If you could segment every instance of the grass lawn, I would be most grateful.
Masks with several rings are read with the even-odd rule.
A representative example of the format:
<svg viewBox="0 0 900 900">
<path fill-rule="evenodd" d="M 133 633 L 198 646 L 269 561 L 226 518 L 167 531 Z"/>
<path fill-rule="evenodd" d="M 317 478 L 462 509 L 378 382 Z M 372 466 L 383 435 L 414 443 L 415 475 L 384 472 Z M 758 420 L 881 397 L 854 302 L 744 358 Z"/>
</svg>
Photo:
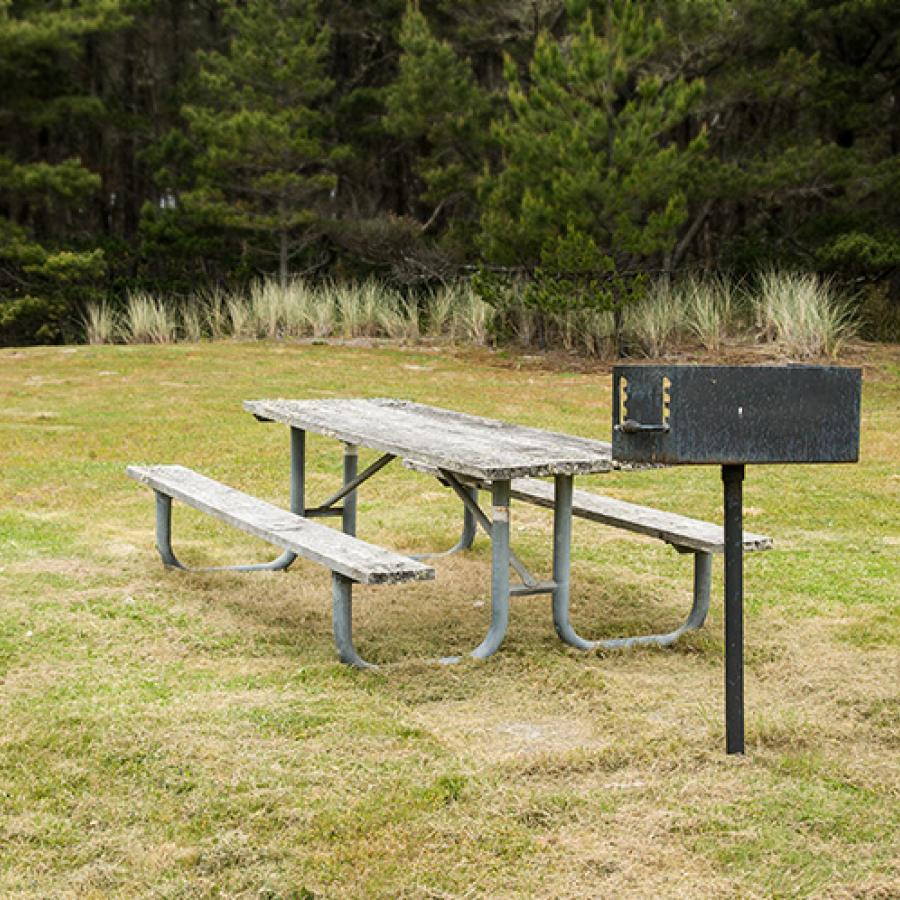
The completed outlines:
<svg viewBox="0 0 900 900">
<path fill-rule="evenodd" d="M 554 635 L 546 596 L 515 599 L 507 642 L 491 661 L 442 668 L 422 660 L 473 649 L 487 628 L 490 561 L 483 536 L 469 554 L 436 561 L 436 582 L 356 590 L 356 640 L 362 655 L 385 665 L 377 674 L 356 672 L 337 663 L 330 633 L 330 583 L 327 571 L 300 561 L 290 573 L 192 574 L 164 571 L 153 547 L 153 495 L 123 476 L 128 462 L 179 462 L 279 503 L 287 503 L 288 435 L 283 426 L 259 424 L 240 409 L 241 399 L 261 397 L 396 396 L 589 436 L 609 438 L 610 376 L 484 352 L 222 342 L 209 345 L 44 348 L 0 351 L 0 896 L 474 897 L 479 896 L 900 897 L 900 652 L 900 445 L 900 352 L 875 350 L 865 369 L 862 460 L 858 466 L 750 467 L 745 485 L 745 526 L 776 538 L 776 550 L 745 559 L 748 756 L 724 756 L 720 562 L 715 567 L 713 611 L 707 626 L 672 649 L 586 655 L 563 647 Z M 656 543 L 580 520 L 575 527 L 572 619 L 586 637 L 672 628 L 690 606 L 691 559 Z M 394 465 L 366 485 L 359 502 L 360 537 L 415 553 L 451 545 L 462 514 L 447 489 Z M 614 495 L 705 518 L 720 518 L 720 473 L 708 467 L 605 475 L 579 481 Z M 270 548 L 176 504 L 175 542 L 186 561 L 202 564 L 268 559 Z M 549 573 L 551 522 L 548 512 L 522 505 L 513 507 L 514 545 L 537 573 Z M 342 467 L 336 443 L 310 436 L 308 494 L 311 502 L 336 487 Z"/>
</svg>

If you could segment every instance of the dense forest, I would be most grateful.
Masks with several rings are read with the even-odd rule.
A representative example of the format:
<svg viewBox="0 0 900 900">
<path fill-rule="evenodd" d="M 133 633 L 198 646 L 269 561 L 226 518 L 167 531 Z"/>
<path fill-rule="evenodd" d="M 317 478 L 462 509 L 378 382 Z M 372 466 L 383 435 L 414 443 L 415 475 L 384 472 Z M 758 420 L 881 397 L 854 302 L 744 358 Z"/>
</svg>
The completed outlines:
<svg viewBox="0 0 900 900">
<path fill-rule="evenodd" d="M 512 278 L 528 280 L 528 301 L 540 306 L 601 303 L 617 309 L 651 277 L 720 270 L 739 276 L 777 267 L 831 276 L 864 311 L 871 336 L 891 338 L 900 302 L 900 5 L 890 0 L 418 0 L 0 0 L 0 344 L 65 341 L 86 304 L 101 297 L 115 303 L 137 288 L 177 297 L 205 285 L 242 285 L 260 276 L 357 279 L 373 274 L 406 291 L 466 276 L 490 299 Z"/>
</svg>

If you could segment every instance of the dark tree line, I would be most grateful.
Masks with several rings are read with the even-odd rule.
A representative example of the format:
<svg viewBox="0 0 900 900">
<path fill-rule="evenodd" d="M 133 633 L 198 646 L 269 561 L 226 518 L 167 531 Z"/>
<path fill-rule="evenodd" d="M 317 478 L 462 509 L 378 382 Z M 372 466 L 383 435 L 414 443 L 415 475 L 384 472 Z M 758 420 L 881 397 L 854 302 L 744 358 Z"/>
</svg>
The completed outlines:
<svg viewBox="0 0 900 900">
<path fill-rule="evenodd" d="M 357 277 L 371 272 L 407 286 L 477 272 L 488 293 L 513 273 L 529 273 L 531 303 L 620 303 L 650 274 L 723 267 L 740 274 L 775 265 L 836 276 L 866 305 L 874 329 L 896 320 L 900 281 L 900 53 L 900 7 L 889 0 L 655 0 L 367 0 L 80 0 L 0 0 L 0 343 L 64 339 L 86 301 L 121 297 L 130 286 L 181 295 L 213 283 L 238 283 L 264 274 Z"/>
</svg>

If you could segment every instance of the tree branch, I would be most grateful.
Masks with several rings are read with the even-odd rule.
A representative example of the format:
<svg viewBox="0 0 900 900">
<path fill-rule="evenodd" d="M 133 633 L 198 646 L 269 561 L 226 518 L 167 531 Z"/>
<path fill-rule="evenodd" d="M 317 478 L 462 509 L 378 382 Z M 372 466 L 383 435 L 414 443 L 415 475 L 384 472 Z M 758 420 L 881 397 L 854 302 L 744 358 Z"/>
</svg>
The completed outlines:
<svg viewBox="0 0 900 900">
<path fill-rule="evenodd" d="M 666 274 L 670 274 L 677 268 L 690 245 L 693 241 L 703 223 L 713 208 L 714 202 L 711 198 L 704 202 L 697 215 L 682 238 L 671 253 L 665 267 Z"/>
</svg>

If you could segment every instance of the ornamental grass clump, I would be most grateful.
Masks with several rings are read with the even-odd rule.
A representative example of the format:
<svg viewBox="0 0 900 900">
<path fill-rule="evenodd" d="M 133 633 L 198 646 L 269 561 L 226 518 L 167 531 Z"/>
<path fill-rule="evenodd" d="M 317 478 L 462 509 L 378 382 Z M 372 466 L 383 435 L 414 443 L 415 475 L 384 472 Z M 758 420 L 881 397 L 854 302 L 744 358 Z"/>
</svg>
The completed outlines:
<svg viewBox="0 0 900 900">
<path fill-rule="evenodd" d="M 91 303 L 87 307 L 82 320 L 86 342 L 95 345 L 109 344 L 114 342 L 118 331 L 117 317 L 114 311 L 105 300 L 98 303 Z"/>
<path fill-rule="evenodd" d="M 225 312 L 228 331 L 231 337 L 239 339 L 255 337 L 253 320 L 250 305 L 240 294 L 235 293 L 226 297 L 225 304 Z"/>
<path fill-rule="evenodd" d="M 201 307 L 196 301 L 192 302 L 190 300 L 181 306 L 180 315 L 180 329 L 181 339 L 190 343 L 196 343 L 201 341 L 203 337 L 203 312 Z"/>
<path fill-rule="evenodd" d="M 625 307 L 624 316 L 624 330 L 629 344 L 646 357 L 658 357 L 673 349 L 684 329 L 684 315 L 681 297 L 666 279 L 660 279 L 652 284 L 645 295 L 635 300 Z"/>
<path fill-rule="evenodd" d="M 425 334 L 430 338 L 440 338 L 448 334 L 451 326 L 454 307 L 458 300 L 458 289 L 447 285 L 444 285 L 429 293 L 424 302 Z"/>
<path fill-rule="evenodd" d="M 195 305 L 202 310 L 202 316 L 206 333 L 214 340 L 221 340 L 229 335 L 229 319 L 227 309 L 228 293 L 218 286 L 214 286 L 195 295 Z"/>
<path fill-rule="evenodd" d="M 361 283 L 353 282 L 328 285 L 322 293 L 330 293 L 336 312 L 341 335 L 344 339 L 375 335 L 378 330 L 380 317 L 391 303 L 386 295 L 389 291 L 373 279 L 369 279 Z"/>
<path fill-rule="evenodd" d="M 155 298 L 145 291 L 129 292 L 123 317 L 120 323 L 120 334 L 124 342 L 133 344 L 140 343 L 164 344 L 175 342 L 177 334 L 177 323 L 175 314 L 161 298 Z"/>
<path fill-rule="evenodd" d="M 761 340 L 776 345 L 792 358 L 812 358 L 822 356 L 836 357 L 843 346 L 858 333 L 858 324 L 848 303 L 837 297 L 833 282 L 809 273 L 778 272 L 771 270 L 761 274 L 758 281 L 758 290 L 753 300 L 755 320 Z"/>
<path fill-rule="evenodd" d="M 448 293 L 452 293 L 451 309 L 445 331 L 446 336 L 453 342 L 483 345 L 488 342 L 494 319 L 494 308 L 486 302 L 469 281 L 464 281 L 447 288 Z"/>
<path fill-rule="evenodd" d="M 283 286 L 277 281 L 273 279 L 261 279 L 251 283 L 249 291 L 248 306 L 249 327 L 256 337 L 272 339 L 279 337 L 283 333 L 285 298 L 285 291 Z"/>
<path fill-rule="evenodd" d="M 335 285 L 325 284 L 314 291 L 310 309 L 309 318 L 312 336 L 316 338 L 324 338 L 333 334 L 337 326 L 337 299 Z"/>
<path fill-rule="evenodd" d="M 696 338 L 705 350 L 715 352 L 721 350 L 730 332 L 737 331 L 737 314 L 738 306 L 735 296 L 735 287 L 732 279 L 724 275 L 710 275 L 702 278 L 693 276 L 685 279 L 679 287 L 687 331 Z"/>
<path fill-rule="evenodd" d="M 312 288 L 302 279 L 298 278 L 290 281 L 281 288 L 282 307 L 281 312 L 281 324 L 284 336 L 289 337 L 304 337 L 313 334 L 314 306 L 318 300 L 319 292 Z"/>
<path fill-rule="evenodd" d="M 388 338 L 402 340 L 415 340 L 420 337 L 421 332 L 418 305 L 415 298 L 405 298 L 395 291 L 385 291 L 378 313 L 377 319 L 379 332 Z"/>
</svg>

